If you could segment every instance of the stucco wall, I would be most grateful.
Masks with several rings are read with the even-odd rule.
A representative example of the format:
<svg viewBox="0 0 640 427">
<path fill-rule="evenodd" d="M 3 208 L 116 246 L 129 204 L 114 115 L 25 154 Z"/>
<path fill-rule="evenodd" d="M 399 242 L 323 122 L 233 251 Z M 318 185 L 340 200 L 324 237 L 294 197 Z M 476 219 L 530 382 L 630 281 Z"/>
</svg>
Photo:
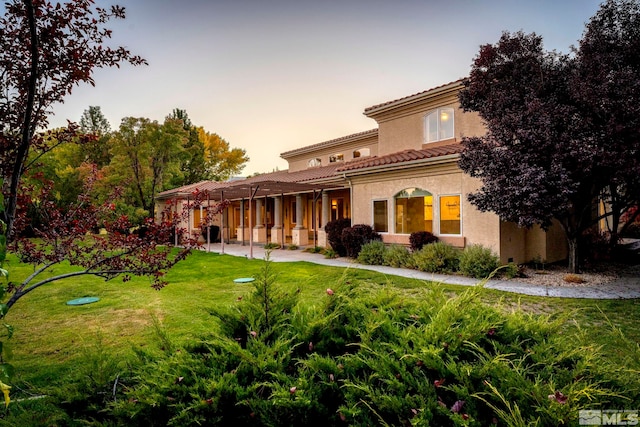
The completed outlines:
<svg viewBox="0 0 640 427">
<path fill-rule="evenodd" d="M 477 113 L 464 113 L 458 104 L 456 96 L 449 96 L 436 102 L 431 102 L 411 109 L 396 117 L 379 122 L 379 137 L 378 154 L 383 155 L 409 149 L 420 149 L 429 145 L 423 145 L 425 140 L 424 129 L 424 117 L 437 108 L 446 107 L 454 108 L 454 138 L 437 142 L 439 144 L 460 142 L 461 138 L 465 136 L 482 136 L 486 131 Z"/>
<path fill-rule="evenodd" d="M 430 169 L 425 167 L 409 171 L 398 171 L 379 174 L 367 177 L 356 177 L 352 178 L 353 192 L 353 203 L 352 216 L 354 224 L 364 224 L 373 225 L 373 200 L 386 200 L 388 209 L 387 217 L 389 229 L 389 233 L 383 233 L 386 242 L 408 243 L 408 235 L 403 235 L 394 232 L 395 220 L 394 222 L 395 210 L 394 196 L 403 189 L 418 187 L 429 192 L 436 196 L 461 194 L 462 237 L 443 238 L 458 246 L 473 244 L 480 244 L 490 248 L 498 254 L 500 249 L 500 223 L 498 217 L 491 213 L 483 213 L 474 208 L 466 199 L 466 194 L 473 189 L 477 188 L 477 182 L 462 173 L 454 164 L 436 166 Z M 434 234 L 439 234 L 437 221 L 434 221 Z"/>
<path fill-rule="evenodd" d="M 316 149 L 311 149 L 302 153 L 285 157 L 289 166 L 289 171 L 292 172 L 307 169 L 309 160 L 315 158 L 320 158 L 322 167 L 330 164 L 329 157 L 339 153 L 344 155 L 344 163 L 353 159 L 353 151 L 368 147 L 370 151 L 370 156 L 378 155 L 378 143 L 377 136 L 373 136 L 354 140 L 356 141 L 348 141 L 338 145 L 332 145 L 328 147 L 321 146 Z"/>
</svg>

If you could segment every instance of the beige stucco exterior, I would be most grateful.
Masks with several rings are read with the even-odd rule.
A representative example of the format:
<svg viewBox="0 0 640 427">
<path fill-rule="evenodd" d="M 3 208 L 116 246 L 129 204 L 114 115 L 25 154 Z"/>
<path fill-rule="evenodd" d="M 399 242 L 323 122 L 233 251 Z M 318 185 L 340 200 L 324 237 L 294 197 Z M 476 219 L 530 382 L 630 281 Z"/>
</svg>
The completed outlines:
<svg viewBox="0 0 640 427">
<path fill-rule="evenodd" d="M 566 258 L 567 247 L 561 227 L 556 223 L 547 232 L 536 227 L 527 230 L 501 220 L 494 213 L 478 211 L 468 200 L 468 195 L 480 189 L 480 181 L 462 173 L 457 164 L 461 148 L 459 144 L 463 137 L 481 136 L 487 131 L 477 113 L 464 113 L 458 102 L 458 95 L 463 83 L 459 81 L 365 109 L 364 114 L 376 122 L 377 128 L 306 146 L 280 154 L 289 164 L 288 174 L 296 174 L 302 182 L 331 183 L 322 195 L 315 190 L 297 194 L 270 194 L 262 200 L 252 202 L 250 219 L 248 200 L 242 210 L 240 200 L 233 200 L 224 217 L 226 239 L 246 240 L 250 232 L 247 228 L 251 222 L 253 230 L 251 236 L 257 243 L 286 242 L 303 245 L 312 244 L 317 237 L 319 245 L 327 245 L 323 226 L 331 219 L 350 217 L 352 224 L 366 224 L 374 226 L 374 203 L 386 206 L 386 223 L 380 231 L 386 243 L 409 244 L 409 232 L 398 228 L 415 219 L 410 229 L 416 225 L 428 227 L 441 240 L 460 248 L 472 245 L 481 245 L 494 251 L 504 263 L 511 262 L 522 263 L 535 259 L 553 262 Z M 443 139 L 426 142 L 425 118 L 434 111 L 438 121 L 450 126 L 449 120 L 453 120 L 453 132 L 437 133 Z M 255 180 L 283 180 L 282 171 L 250 179 Z M 408 208 L 414 189 L 420 190 L 413 206 Z M 316 178 L 308 178 L 305 171 L 317 171 Z M 329 177 L 319 173 L 324 170 L 330 171 Z M 192 218 L 188 227 L 196 228 Z M 439 109 L 446 109 L 446 115 L 441 115 Z M 301 217 L 296 219 L 296 209 Z M 376 218 L 380 225 L 380 214 Z"/>
</svg>

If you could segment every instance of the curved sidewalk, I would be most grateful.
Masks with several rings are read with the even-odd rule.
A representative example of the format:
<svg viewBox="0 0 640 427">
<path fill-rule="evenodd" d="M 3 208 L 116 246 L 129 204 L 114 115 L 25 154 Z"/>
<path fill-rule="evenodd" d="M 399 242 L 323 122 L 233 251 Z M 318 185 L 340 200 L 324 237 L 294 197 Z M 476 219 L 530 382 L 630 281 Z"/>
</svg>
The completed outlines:
<svg viewBox="0 0 640 427">
<path fill-rule="evenodd" d="M 542 286 L 519 282 L 515 280 L 507 280 L 493 279 L 486 282 L 486 288 L 509 292 L 529 295 L 568 298 L 607 299 L 629 299 L 640 298 L 640 277 L 628 275 L 606 284 L 592 286 L 568 287 L 554 286 Z M 480 280 L 462 276 L 446 275 L 422 272 L 417 270 L 360 264 L 344 258 L 328 259 L 320 254 L 314 254 L 297 250 L 272 250 L 269 255 L 272 262 L 291 262 L 304 261 L 323 265 L 347 268 L 355 268 L 376 271 L 384 274 L 457 285 L 474 286 L 478 284 Z M 250 257 L 250 247 L 237 244 L 224 244 L 224 253 L 228 255 Z M 265 255 L 264 248 L 254 246 L 252 250 L 254 259 L 263 259 Z M 211 252 L 221 253 L 221 244 L 211 244 L 209 248 Z M 206 243 L 202 248 L 208 250 Z"/>
</svg>

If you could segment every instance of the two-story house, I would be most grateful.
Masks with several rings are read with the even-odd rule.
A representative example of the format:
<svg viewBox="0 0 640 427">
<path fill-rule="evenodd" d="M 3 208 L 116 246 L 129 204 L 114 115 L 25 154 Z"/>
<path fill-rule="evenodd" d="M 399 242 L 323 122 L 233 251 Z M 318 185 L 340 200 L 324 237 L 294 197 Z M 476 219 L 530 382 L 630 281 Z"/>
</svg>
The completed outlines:
<svg viewBox="0 0 640 427">
<path fill-rule="evenodd" d="M 226 213 L 213 221 L 219 226 L 226 241 L 287 242 L 302 246 L 310 244 L 327 245 L 323 227 L 328 221 L 340 218 L 351 218 L 353 224 L 368 224 L 381 234 L 385 243 L 408 244 L 410 234 L 415 231 L 430 231 L 443 241 L 460 248 L 473 244 L 479 244 L 490 248 L 499 255 L 502 262 L 524 262 L 537 258 L 551 262 L 566 258 L 566 243 L 560 227 L 552 227 L 547 233 L 538 228 L 522 229 L 515 224 L 502 221 L 493 213 L 481 212 L 468 202 L 467 195 L 479 188 L 479 181 L 463 173 L 456 164 L 462 150 L 461 137 L 482 135 L 485 131 L 479 115 L 463 112 L 458 103 L 458 94 L 463 85 L 460 80 L 419 93 L 366 108 L 363 113 L 378 124 L 374 129 L 299 148 L 280 154 L 289 163 L 289 169 L 229 183 L 201 183 L 163 192 L 158 196 L 159 212 L 166 200 L 174 198 L 186 199 L 194 189 L 209 190 L 214 199 L 225 198 L 232 202 Z M 197 232 L 203 215 L 194 211 L 187 227 Z"/>
</svg>

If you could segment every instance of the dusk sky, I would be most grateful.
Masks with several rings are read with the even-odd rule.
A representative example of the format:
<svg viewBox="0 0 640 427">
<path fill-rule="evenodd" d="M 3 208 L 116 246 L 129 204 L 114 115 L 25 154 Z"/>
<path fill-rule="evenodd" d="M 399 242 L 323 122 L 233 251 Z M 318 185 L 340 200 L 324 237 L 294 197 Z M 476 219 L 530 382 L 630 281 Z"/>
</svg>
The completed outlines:
<svg viewBox="0 0 640 427">
<path fill-rule="evenodd" d="M 193 123 L 218 134 L 235 147 L 244 148 L 251 159 L 242 175 L 288 168 L 286 162 L 279 157 L 281 152 L 375 128 L 377 123 L 362 114 L 365 108 L 432 88 L 466 76 L 481 44 L 495 43 L 503 31 L 535 32 L 544 37 L 545 49 L 566 52 L 581 39 L 585 24 L 598 8 L 600 0 L 450 0 L 444 1 L 420 0 L 268 0 L 120 0 L 127 11 L 127 19 L 109 24 L 115 33 L 111 43 L 125 46 L 148 60 L 149 66 L 102 70 L 95 72 L 96 88 L 87 85 L 76 88 L 64 104 L 55 106 L 51 126 L 61 126 L 69 119 L 76 122 L 90 105 L 99 105 L 115 131 L 123 117 L 132 116 L 161 121 L 176 107 L 186 110 Z M 99 5 L 112 4 L 98 0 Z"/>
</svg>

